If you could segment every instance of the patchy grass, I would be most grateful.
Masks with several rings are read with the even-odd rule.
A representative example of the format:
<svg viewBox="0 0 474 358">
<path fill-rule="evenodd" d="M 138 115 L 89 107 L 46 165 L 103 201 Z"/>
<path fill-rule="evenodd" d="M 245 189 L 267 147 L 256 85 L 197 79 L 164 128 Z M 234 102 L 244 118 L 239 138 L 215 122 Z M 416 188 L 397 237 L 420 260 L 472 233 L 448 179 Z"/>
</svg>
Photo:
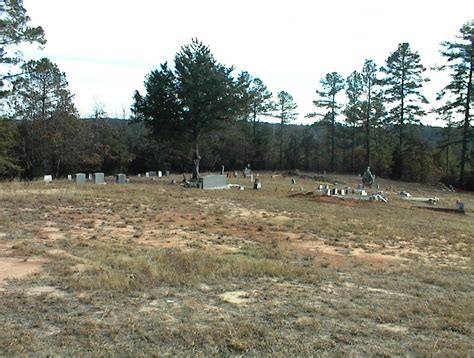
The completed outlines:
<svg viewBox="0 0 474 358">
<path fill-rule="evenodd" d="M 298 178 L 295 187 L 285 175 L 274 180 L 263 174 L 263 191 L 243 190 L 201 191 L 168 184 L 168 179 L 152 180 L 132 178 L 130 185 L 76 186 L 71 183 L 0 183 L 0 268 L 7 279 L 0 283 L 0 355 L 105 356 L 177 355 L 181 356 L 264 355 L 289 356 L 468 356 L 474 354 L 472 339 L 474 318 L 473 279 L 474 198 L 472 194 L 441 192 L 432 187 L 380 180 L 381 189 L 389 194 L 389 204 L 365 203 L 350 205 L 310 200 L 311 195 L 292 195 L 301 190 L 313 191 L 319 183 Z M 455 199 L 464 200 L 468 212 L 464 215 L 417 210 L 396 196 L 402 188 L 417 196 L 440 196 L 440 205 L 454 207 Z M 7 276 L 11 262 L 24 271 L 37 262 L 42 265 L 26 276 Z M 359 178 L 335 177 L 339 181 L 355 187 Z M 245 179 L 235 179 L 235 184 L 250 185 Z"/>
</svg>

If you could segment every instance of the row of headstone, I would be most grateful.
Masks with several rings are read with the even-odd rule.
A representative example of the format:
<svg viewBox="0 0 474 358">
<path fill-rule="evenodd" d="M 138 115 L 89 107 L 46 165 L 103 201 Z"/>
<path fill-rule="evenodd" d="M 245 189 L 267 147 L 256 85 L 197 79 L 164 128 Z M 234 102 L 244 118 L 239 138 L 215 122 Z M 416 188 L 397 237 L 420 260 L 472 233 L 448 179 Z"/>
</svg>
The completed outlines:
<svg viewBox="0 0 474 358">
<path fill-rule="evenodd" d="M 164 171 L 153 171 L 145 172 L 145 177 L 161 177 L 166 176 L 164 177 L 170 176 L 170 171 L 168 170 Z M 140 174 L 139 176 L 141 176 Z"/>
</svg>

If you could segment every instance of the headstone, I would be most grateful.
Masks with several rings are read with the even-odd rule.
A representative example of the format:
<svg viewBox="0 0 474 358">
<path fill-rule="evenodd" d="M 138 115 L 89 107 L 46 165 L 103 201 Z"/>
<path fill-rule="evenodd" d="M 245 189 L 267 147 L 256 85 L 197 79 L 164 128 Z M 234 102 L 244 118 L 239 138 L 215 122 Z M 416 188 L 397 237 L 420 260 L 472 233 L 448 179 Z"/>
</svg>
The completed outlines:
<svg viewBox="0 0 474 358">
<path fill-rule="evenodd" d="M 293 178 L 292 177 L 291 181 L 294 186 L 296 184 L 296 180 Z"/>
<path fill-rule="evenodd" d="M 45 175 L 44 178 L 44 182 L 47 183 L 51 183 L 53 179 L 52 180 L 52 175 Z"/>
<path fill-rule="evenodd" d="M 245 189 L 244 186 L 239 186 L 239 190 L 243 191 Z"/>
<path fill-rule="evenodd" d="M 224 175 L 225 173 L 225 168 L 223 164 L 221 167 L 221 175 Z"/>
<path fill-rule="evenodd" d="M 68 175 L 68 181 L 72 181 L 73 177 L 72 179 L 72 175 Z"/>
<path fill-rule="evenodd" d="M 333 188 L 331 192 L 332 195 L 338 195 L 338 189 L 337 188 Z"/>
<path fill-rule="evenodd" d="M 239 176 L 237 171 L 234 171 L 234 178 L 238 178 Z"/>
<path fill-rule="evenodd" d="M 329 190 L 328 188 L 326 189 L 327 188 L 323 189 L 323 195 L 328 196 L 332 195 L 331 194 L 330 188 Z"/>
<path fill-rule="evenodd" d="M 117 174 L 116 177 L 116 183 L 119 184 L 125 184 L 127 183 L 127 179 L 125 174 Z"/>
<path fill-rule="evenodd" d="M 91 181 L 93 180 L 93 174 L 89 173 L 88 176 L 88 180 Z"/>
<path fill-rule="evenodd" d="M 318 191 L 322 191 L 323 189 L 323 185 L 319 185 L 318 187 Z"/>
<path fill-rule="evenodd" d="M 156 177 L 157 176 L 157 172 L 155 171 L 150 171 L 149 173 L 148 171 L 148 176 L 151 177 Z"/>
<path fill-rule="evenodd" d="M 254 177 L 252 173 L 250 176 L 250 181 L 253 182 L 254 181 Z"/>
<path fill-rule="evenodd" d="M 166 170 L 164 175 L 166 176 L 170 176 L 170 171 L 168 170 Z"/>
<path fill-rule="evenodd" d="M 243 173 L 245 178 L 249 177 L 252 173 L 251 169 L 248 167 L 244 169 Z"/>
<path fill-rule="evenodd" d="M 86 182 L 86 177 L 85 173 L 76 173 L 75 176 L 75 180 L 76 184 L 85 184 Z"/>
<path fill-rule="evenodd" d="M 140 173 L 136 176 L 141 177 L 141 174 Z"/>
<path fill-rule="evenodd" d="M 260 180 L 257 178 L 254 183 L 254 190 L 260 190 L 262 188 L 262 184 Z"/>
<path fill-rule="evenodd" d="M 374 184 L 375 176 L 371 173 L 370 168 L 368 166 L 362 177 L 362 182 L 364 186 L 366 186 L 370 187 Z"/>
<path fill-rule="evenodd" d="M 464 213 L 465 211 L 465 207 L 464 202 L 458 201 L 456 202 L 457 206 L 457 210 Z"/>
<path fill-rule="evenodd" d="M 104 173 L 94 173 L 94 183 L 97 184 L 105 184 L 105 180 Z"/>
<path fill-rule="evenodd" d="M 328 190 L 329 190 L 330 186 L 326 184 L 327 185 L 324 185 L 323 189 Z"/>
<path fill-rule="evenodd" d="M 158 177 L 162 177 L 162 171 L 158 171 L 157 174 Z"/>
<path fill-rule="evenodd" d="M 340 191 L 340 195 L 342 196 L 346 195 L 346 190 L 345 189 L 341 189 Z"/>
<path fill-rule="evenodd" d="M 207 175 L 209 176 L 204 176 L 199 178 L 199 188 L 204 189 L 221 189 L 228 188 L 227 181 L 225 175 Z"/>
<path fill-rule="evenodd" d="M 145 174 L 146 177 L 149 177 L 150 175 L 149 171 L 148 173 L 147 171 Z"/>
</svg>

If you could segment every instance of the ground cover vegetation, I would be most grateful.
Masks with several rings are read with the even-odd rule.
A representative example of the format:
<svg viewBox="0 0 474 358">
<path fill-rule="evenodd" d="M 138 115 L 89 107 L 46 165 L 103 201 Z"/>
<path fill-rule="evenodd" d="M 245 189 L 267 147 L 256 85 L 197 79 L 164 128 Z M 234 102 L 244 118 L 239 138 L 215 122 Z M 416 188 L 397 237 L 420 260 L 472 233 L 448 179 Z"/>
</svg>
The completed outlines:
<svg viewBox="0 0 474 358">
<path fill-rule="evenodd" d="M 224 355 L 331 356 L 468 356 L 473 353 L 473 293 L 472 239 L 474 235 L 473 194 L 442 191 L 424 184 L 406 183 L 379 179 L 378 184 L 388 193 L 389 204 L 375 202 L 325 201 L 313 189 L 324 182 L 300 179 L 293 186 L 288 176 L 262 173 L 263 190 L 202 191 L 170 184 L 170 178 L 157 179 L 132 177 L 129 185 L 76 185 L 65 180 L 49 184 L 40 182 L 4 183 L 0 185 L 0 344 L 0 355 L 11 356 L 34 354 L 41 356 L 140 356 L 167 355 L 220 356 Z M 402 189 L 418 196 L 438 195 L 442 206 L 453 206 L 456 200 L 465 201 L 466 215 L 431 211 L 414 207 L 396 195 Z M 361 179 L 355 176 L 338 176 L 331 179 L 354 187 Z M 236 184 L 250 186 L 249 179 L 231 179 Z"/>
</svg>

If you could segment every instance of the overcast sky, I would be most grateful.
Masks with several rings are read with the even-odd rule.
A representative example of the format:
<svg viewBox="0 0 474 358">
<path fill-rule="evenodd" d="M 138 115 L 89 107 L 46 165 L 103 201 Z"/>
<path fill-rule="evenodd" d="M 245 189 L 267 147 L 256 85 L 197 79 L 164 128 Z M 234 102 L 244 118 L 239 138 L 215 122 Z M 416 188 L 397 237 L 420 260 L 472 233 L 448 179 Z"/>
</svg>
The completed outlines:
<svg viewBox="0 0 474 358">
<path fill-rule="evenodd" d="M 400 42 L 409 42 L 412 48 L 420 53 L 423 64 L 427 67 L 444 62 L 439 55 L 439 42 L 453 39 L 461 25 L 474 17 L 474 1 L 468 0 L 431 1 L 411 0 L 386 1 L 382 0 L 285 1 L 275 0 L 242 0 L 236 1 L 214 0 L 187 0 L 163 1 L 141 0 L 23 0 L 33 25 L 42 25 L 48 42 L 42 52 L 29 48 L 24 51 L 25 58 L 49 57 L 67 76 L 80 115 L 91 115 L 94 103 L 101 102 L 110 116 L 121 116 L 124 108 L 128 114 L 134 90 L 142 90 L 145 76 L 165 61 L 171 62 L 181 46 L 187 44 L 196 37 L 210 47 L 216 59 L 227 66 L 234 65 L 238 71 L 244 70 L 261 79 L 273 93 L 284 90 L 290 93 L 298 104 L 299 123 L 312 123 L 303 117 L 314 110 L 312 103 L 321 78 L 328 72 L 336 71 L 345 76 L 354 70 L 360 70 L 366 57 L 372 59 L 380 66 Z M 430 74 L 432 80 L 425 93 L 430 100 L 443 85 L 443 77 Z"/>
</svg>

